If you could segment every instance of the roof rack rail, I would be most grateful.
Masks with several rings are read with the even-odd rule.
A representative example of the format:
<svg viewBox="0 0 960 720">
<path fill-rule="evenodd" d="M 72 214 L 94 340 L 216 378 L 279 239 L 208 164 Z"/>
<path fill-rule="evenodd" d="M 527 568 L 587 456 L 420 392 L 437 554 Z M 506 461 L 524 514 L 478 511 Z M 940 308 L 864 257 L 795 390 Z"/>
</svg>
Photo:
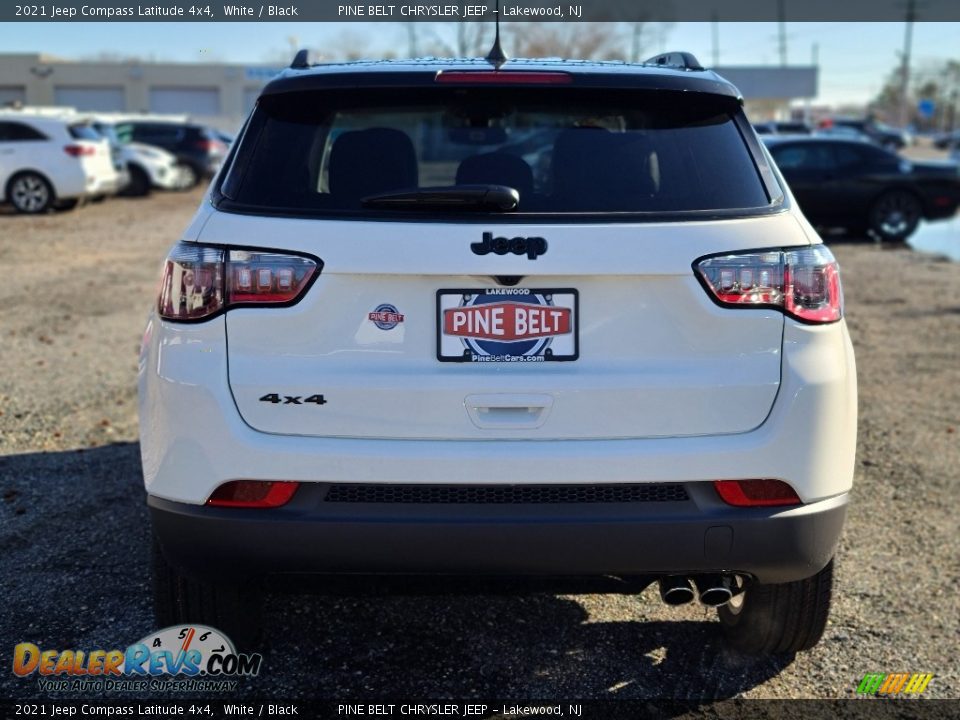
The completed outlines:
<svg viewBox="0 0 960 720">
<path fill-rule="evenodd" d="M 309 51 L 306 49 L 301 49 L 296 54 L 290 66 L 293 69 L 305 69 L 310 66 L 309 57 Z"/>
<path fill-rule="evenodd" d="M 644 64 L 654 65 L 674 68 L 686 70 L 700 71 L 705 69 L 693 54 L 685 51 L 673 51 L 654 56 L 646 60 Z"/>
</svg>

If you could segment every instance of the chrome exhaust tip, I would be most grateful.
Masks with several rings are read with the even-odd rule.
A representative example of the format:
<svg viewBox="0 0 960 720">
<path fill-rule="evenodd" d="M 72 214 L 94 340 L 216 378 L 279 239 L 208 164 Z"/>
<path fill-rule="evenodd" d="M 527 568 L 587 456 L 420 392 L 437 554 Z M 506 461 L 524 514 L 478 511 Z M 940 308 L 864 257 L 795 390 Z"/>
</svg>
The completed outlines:
<svg viewBox="0 0 960 720">
<path fill-rule="evenodd" d="M 677 606 L 691 602 L 694 598 L 694 592 L 690 582 L 687 578 L 680 576 L 668 576 L 658 580 L 660 595 L 662 600 L 666 605 Z"/>
<path fill-rule="evenodd" d="M 724 605 L 732 598 L 734 582 L 732 576 L 722 575 L 704 575 L 693 578 L 697 589 L 700 602 L 704 605 L 711 607 L 718 607 Z"/>
</svg>

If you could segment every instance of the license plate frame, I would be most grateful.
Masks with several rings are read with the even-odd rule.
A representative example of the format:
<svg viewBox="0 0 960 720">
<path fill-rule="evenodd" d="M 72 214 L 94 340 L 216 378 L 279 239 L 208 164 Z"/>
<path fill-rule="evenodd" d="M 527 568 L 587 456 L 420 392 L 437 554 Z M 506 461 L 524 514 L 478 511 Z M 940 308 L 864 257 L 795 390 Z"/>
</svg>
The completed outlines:
<svg viewBox="0 0 960 720">
<path fill-rule="evenodd" d="M 436 357 L 441 362 L 517 363 L 570 362 L 579 359 L 579 291 L 574 288 L 501 287 L 497 288 L 441 288 L 436 291 Z M 450 314 L 459 309 L 461 314 Z"/>
</svg>

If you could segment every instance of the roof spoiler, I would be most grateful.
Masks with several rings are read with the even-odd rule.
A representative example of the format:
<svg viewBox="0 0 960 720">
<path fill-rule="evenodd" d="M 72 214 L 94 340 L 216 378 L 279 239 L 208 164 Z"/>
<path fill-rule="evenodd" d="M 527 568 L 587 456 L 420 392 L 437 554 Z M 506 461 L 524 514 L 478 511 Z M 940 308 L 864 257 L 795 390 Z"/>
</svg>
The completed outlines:
<svg viewBox="0 0 960 720">
<path fill-rule="evenodd" d="M 693 54 L 685 51 L 673 51 L 654 56 L 646 60 L 643 64 L 653 65 L 678 69 L 696 71 L 700 71 L 705 69 Z"/>
</svg>

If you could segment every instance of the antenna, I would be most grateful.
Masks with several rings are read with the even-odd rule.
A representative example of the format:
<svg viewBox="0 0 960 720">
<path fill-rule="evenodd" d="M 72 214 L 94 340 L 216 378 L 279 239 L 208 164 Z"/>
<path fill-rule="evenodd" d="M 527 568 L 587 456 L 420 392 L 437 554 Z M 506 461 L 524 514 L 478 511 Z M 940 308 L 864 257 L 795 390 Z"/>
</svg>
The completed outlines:
<svg viewBox="0 0 960 720">
<path fill-rule="evenodd" d="M 501 46 L 499 22 L 500 17 L 499 12 L 499 0 L 496 0 L 495 15 L 495 39 L 492 47 L 485 59 L 494 66 L 495 69 L 498 69 L 509 59 L 503 51 Z"/>
<path fill-rule="evenodd" d="M 310 67 L 309 56 L 309 51 L 306 49 L 301 49 L 296 54 L 290 66 L 293 69 L 304 69 Z"/>
</svg>

